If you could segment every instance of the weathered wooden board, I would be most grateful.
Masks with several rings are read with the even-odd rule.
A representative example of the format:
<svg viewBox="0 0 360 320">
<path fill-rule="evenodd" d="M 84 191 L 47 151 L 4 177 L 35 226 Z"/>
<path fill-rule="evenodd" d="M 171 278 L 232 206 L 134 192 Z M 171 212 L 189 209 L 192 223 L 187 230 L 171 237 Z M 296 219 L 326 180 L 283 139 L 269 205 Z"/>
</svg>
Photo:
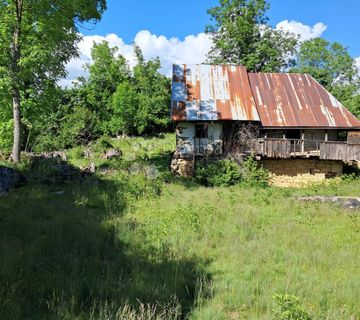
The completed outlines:
<svg viewBox="0 0 360 320">
<path fill-rule="evenodd" d="M 326 142 L 320 144 L 320 159 L 329 160 L 333 160 L 354 161 L 360 161 L 360 144 L 335 143 L 334 142 L 328 143 L 324 143 Z"/>
<path fill-rule="evenodd" d="M 352 131 L 348 132 L 347 140 L 348 144 L 360 144 L 360 131 Z"/>
</svg>

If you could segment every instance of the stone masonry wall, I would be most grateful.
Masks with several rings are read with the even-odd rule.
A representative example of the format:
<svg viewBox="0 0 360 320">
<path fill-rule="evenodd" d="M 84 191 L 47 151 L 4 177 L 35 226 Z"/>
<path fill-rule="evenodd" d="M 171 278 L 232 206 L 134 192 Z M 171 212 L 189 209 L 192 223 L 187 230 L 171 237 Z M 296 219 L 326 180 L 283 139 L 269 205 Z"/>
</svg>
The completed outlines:
<svg viewBox="0 0 360 320">
<path fill-rule="evenodd" d="M 190 177 L 194 176 L 195 162 L 195 160 L 185 159 L 174 157 L 173 158 L 171 162 L 171 171 L 177 175 L 185 177 Z"/>
<path fill-rule="evenodd" d="M 343 172 L 343 162 L 341 161 L 322 160 L 314 159 L 275 159 L 273 160 L 261 160 L 260 162 L 270 173 L 270 183 L 275 186 L 284 187 L 305 187 L 310 184 L 322 181 L 326 179 L 341 176 Z"/>
</svg>

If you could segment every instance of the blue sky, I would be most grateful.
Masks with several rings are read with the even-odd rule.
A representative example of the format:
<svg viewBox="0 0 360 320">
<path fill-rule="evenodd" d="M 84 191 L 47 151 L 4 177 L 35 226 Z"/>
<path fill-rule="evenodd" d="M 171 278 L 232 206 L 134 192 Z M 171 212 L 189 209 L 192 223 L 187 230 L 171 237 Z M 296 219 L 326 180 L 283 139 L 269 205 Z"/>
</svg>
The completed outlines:
<svg viewBox="0 0 360 320">
<path fill-rule="evenodd" d="M 152 33 L 168 37 L 177 37 L 181 39 L 188 35 L 204 32 L 204 26 L 210 22 L 207 9 L 217 4 L 218 0 L 184 0 L 180 1 L 170 0 L 108 0 L 108 9 L 104 15 L 102 21 L 92 30 L 82 32 L 88 35 L 94 34 L 105 35 L 114 32 L 128 43 L 132 42 L 139 30 L 148 30 Z M 323 23 L 328 27 L 322 36 L 331 41 L 338 41 L 348 47 L 354 57 L 360 56 L 360 0 L 270 0 L 271 9 L 268 13 L 272 26 L 284 20 L 293 20 L 308 25 L 313 25 L 319 22 Z"/>
<path fill-rule="evenodd" d="M 210 23 L 210 18 L 207 12 L 209 8 L 218 4 L 218 0 L 108 0 L 108 8 L 100 22 L 94 26 L 88 26 L 90 30 L 84 29 L 80 30 L 84 36 L 79 46 L 80 58 L 72 60 L 67 67 L 69 75 L 62 83 L 62 85 L 71 85 L 72 81 L 79 76 L 87 76 L 82 66 L 86 63 L 91 63 L 91 49 L 94 42 L 108 41 L 110 45 L 119 47 L 118 53 L 123 55 L 132 67 L 136 62 L 134 57 L 132 43 L 136 42 L 141 48 L 146 59 L 153 58 L 159 56 L 163 67 L 161 71 L 166 75 L 170 75 L 173 63 L 183 63 L 192 64 L 205 62 L 207 54 L 212 44 L 210 37 L 204 33 L 205 26 Z M 302 40 L 309 39 L 320 36 L 330 41 L 337 41 L 349 48 L 349 52 L 356 60 L 360 69 L 360 0 L 270 0 L 271 8 L 268 13 L 271 25 L 275 28 L 281 28 L 299 34 Z"/>
<path fill-rule="evenodd" d="M 349 48 L 351 54 L 355 57 L 360 57 L 360 0 L 276 0 L 272 0 L 269 15 L 272 24 L 274 25 L 283 20 L 295 20 L 307 25 L 313 25 L 318 22 L 322 22 L 327 26 L 327 30 L 324 32 L 323 37 L 331 41 L 337 41 Z"/>
</svg>

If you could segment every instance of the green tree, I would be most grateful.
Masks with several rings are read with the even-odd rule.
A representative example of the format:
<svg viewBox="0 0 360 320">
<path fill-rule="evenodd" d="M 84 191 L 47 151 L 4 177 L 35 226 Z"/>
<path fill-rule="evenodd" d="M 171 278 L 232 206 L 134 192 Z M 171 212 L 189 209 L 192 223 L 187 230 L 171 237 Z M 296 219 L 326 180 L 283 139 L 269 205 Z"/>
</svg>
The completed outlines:
<svg viewBox="0 0 360 320">
<path fill-rule="evenodd" d="M 274 30 L 268 24 L 268 19 L 265 14 L 270 7 L 266 0 L 220 0 L 219 6 L 211 8 L 208 12 L 215 23 L 207 27 L 206 32 L 212 35 L 214 45 L 208 56 L 209 61 L 217 64 L 226 63 L 244 65 L 249 71 L 256 72 L 277 72 L 292 65 L 292 61 L 290 58 L 294 53 L 296 48 L 297 40 L 294 35 L 280 30 Z"/>
<path fill-rule="evenodd" d="M 114 133 L 124 133 L 129 134 L 138 133 L 137 126 L 139 123 L 138 121 L 139 97 L 135 87 L 129 82 L 124 82 L 119 85 L 113 97 L 113 104 L 114 116 L 111 121 L 110 124 L 111 131 Z"/>
<path fill-rule="evenodd" d="M 90 109 L 86 103 L 86 98 L 81 86 L 75 86 L 72 88 L 58 88 L 57 93 L 52 95 L 53 105 L 52 109 L 47 113 L 43 113 L 34 121 L 33 132 L 28 144 L 28 149 L 35 151 L 44 151 L 69 148 L 82 143 L 87 143 L 99 136 L 97 129 L 99 121 L 96 113 Z"/>
<path fill-rule="evenodd" d="M 109 123 L 113 116 L 112 103 L 112 97 L 116 90 L 118 85 L 122 83 L 130 80 L 131 72 L 126 60 L 123 56 L 117 55 L 118 47 L 110 47 L 108 42 L 104 41 L 99 44 L 94 44 L 91 55 L 92 55 L 93 63 L 86 66 L 89 73 L 89 78 L 84 83 L 82 90 L 83 94 L 86 98 L 86 103 L 90 110 L 96 113 L 98 117 L 98 121 L 97 130 L 103 134 L 112 133 L 109 127 Z"/>
<path fill-rule="evenodd" d="M 13 123 L 14 131 L 12 157 L 15 162 L 20 161 L 21 139 L 21 112 L 27 101 L 35 101 L 46 92 L 55 87 L 58 80 L 66 75 L 65 63 L 78 54 L 76 44 L 80 37 L 78 30 L 80 24 L 86 21 L 98 21 L 106 7 L 106 0 L 79 0 L 75 1 L 69 0 L 56 1 L 48 0 L 2 0 L 0 4 L 0 18 L 1 22 L 0 39 L 0 91 L 6 92 L 1 95 L 1 103 L 6 105 L 11 102 L 13 111 Z"/>
<path fill-rule="evenodd" d="M 321 38 L 315 38 L 302 43 L 298 54 L 296 67 L 290 70 L 294 72 L 310 74 L 313 77 L 356 115 L 360 116 L 360 97 L 359 92 L 360 86 L 359 73 L 354 60 L 350 55 L 347 49 L 337 42 L 331 43 Z"/>
<path fill-rule="evenodd" d="M 170 80 L 159 72 L 161 65 L 159 58 L 153 59 L 146 61 L 145 60 L 139 47 L 135 46 L 134 48 L 138 63 L 134 68 L 134 73 L 131 82 L 121 84 L 113 97 L 113 105 L 115 118 L 112 125 L 113 133 L 120 132 L 128 134 L 132 134 L 153 133 L 166 130 L 169 124 L 170 88 Z M 115 124 L 119 125 L 117 128 Z"/>
</svg>

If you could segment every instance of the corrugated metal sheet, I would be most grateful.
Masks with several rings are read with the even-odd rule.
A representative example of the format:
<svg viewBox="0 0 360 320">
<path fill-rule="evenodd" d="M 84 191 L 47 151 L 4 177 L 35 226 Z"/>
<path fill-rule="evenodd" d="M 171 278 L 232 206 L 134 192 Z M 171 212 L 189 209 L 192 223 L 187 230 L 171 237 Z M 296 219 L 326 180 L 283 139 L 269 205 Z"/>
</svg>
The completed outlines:
<svg viewBox="0 0 360 320">
<path fill-rule="evenodd" d="M 173 70 L 172 99 L 172 121 L 205 121 L 228 120 L 258 121 L 260 120 L 251 89 L 246 68 L 239 66 L 221 66 L 199 65 L 174 65 Z"/>
<path fill-rule="evenodd" d="M 256 102 L 262 125 L 265 127 L 285 127 L 344 128 L 360 128 L 360 121 L 355 118 L 349 111 L 315 80 L 311 76 L 302 74 L 282 74 L 260 73 L 248 73 L 254 97 Z"/>
</svg>

